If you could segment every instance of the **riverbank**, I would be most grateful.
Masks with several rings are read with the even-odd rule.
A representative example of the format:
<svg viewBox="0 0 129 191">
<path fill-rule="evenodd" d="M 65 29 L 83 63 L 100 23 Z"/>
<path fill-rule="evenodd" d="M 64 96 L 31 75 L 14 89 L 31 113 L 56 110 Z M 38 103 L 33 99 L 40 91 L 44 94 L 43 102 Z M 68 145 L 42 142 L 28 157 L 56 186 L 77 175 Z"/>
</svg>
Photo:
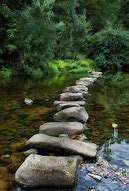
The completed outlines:
<svg viewBox="0 0 129 191">
<path fill-rule="evenodd" d="M 12 76 L 17 76 L 22 75 L 29 76 L 35 79 L 40 79 L 45 75 L 50 75 L 48 74 L 54 75 L 70 73 L 71 74 L 83 74 L 93 70 L 92 69 L 96 66 L 95 65 L 93 61 L 94 60 L 87 59 L 83 57 L 78 57 L 77 59 L 73 60 L 68 59 L 66 60 L 55 60 L 49 61 L 40 65 L 39 67 L 33 67 L 29 66 L 25 68 L 20 68 L 20 66 L 17 66 L 15 69 L 14 67 L 10 68 L 4 68 L 4 67 L 0 69 L 0 78 L 8 79 Z"/>
</svg>

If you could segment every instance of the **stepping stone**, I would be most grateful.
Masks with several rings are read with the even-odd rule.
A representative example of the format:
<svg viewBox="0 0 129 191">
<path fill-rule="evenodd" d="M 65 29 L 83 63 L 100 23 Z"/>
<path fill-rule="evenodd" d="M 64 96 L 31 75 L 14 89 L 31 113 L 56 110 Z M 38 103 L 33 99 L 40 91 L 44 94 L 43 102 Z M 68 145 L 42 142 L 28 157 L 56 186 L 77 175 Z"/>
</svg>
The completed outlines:
<svg viewBox="0 0 129 191">
<path fill-rule="evenodd" d="M 56 110 L 58 111 L 71 107 L 80 107 L 80 105 L 75 103 L 63 103 L 65 104 L 60 104 L 56 106 Z"/>
<path fill-rule="evenodd" d="M 77 86 L 80 85 L 87 87 L 87 86 L 91 85 L 91 82 L 81 81 L 83 80 L 77 80 L 76 83 Z"/>
<path fill-rule="evenodd" d="M 97 77 L 95 78 L 101 77 L 103 73 L 102 72 L 92 71 L 91 74 L 92 77 Z"/>
<path fill-rule="evenodd" d="M 68 92 L 60 94 L 60 101 L 79 101 L 84 100 L 84 96 L 83 93 L 71 93 Z"/>
<path fill-rule="evenodd" d="M 40 133 L 41 133 L 53 136 L 59 136 L 61 134 L 76 135 L 83 133 L 83 124 L 78 122 L 48 122 L 50 123 L 46 123 L 41 126 L 40 125 L 39 132 Z"/>
<path fill-rule="evenodd" d="M 52 151 L 54 152 L 59 151 L 63 153 L 64 152 L 71 154 L 75 154 L 80 155 L 87 157 L 95 157 L 97 152 L 97 145 L 93 143 L 86 142 L 82 142 L 77 140 L 75 140 L 68 138 L 63 138 L 55 137 L 43 134 L 36 134 L 33 136 L 28 140 L 26 145 L 30 147 L 30 148 L 34 148 L 39 149 L 42 151 Z"/>
<path fill-rule="evenodd" d="M 91 82 L 92 83 L 97 79 L 94 77 L 87 77 L 85 78 L 80 78 L 80 81 Z"/>
<path fill-rule="evenodd" d="M 74 93 L 83 93 L 88 92 L 88 88 L 84 86 L 72 86 L 65 88 L 63 91 L 63 93 L 67 92 Z"/>
<path fill-rule="evenodd" d="M 77 104 L 81 106 L 85 106 L 86 102 L 84 101 L 54 101 L 54 106 L 58 106 L 60 104 Z"/>
<path fill-rule="evenodd" d="M 70 157 L 64 157 L 48 156 L 44 156 L 33 154 L 32 154 L 28 156 L 24 162 L 18 169 L 15 174 L 15 181 L 19 184 L 25 187 L 31 188 L 36 187 L 62 187 L 74 186 L 76 176 L 77 160 L 76 158 Z"/>
<path fill-rule="evenodd" d="M 76 81 L 76 85 L 78 85 L 89 86 L 90 85 L 97 79 L 93 77 L 89 77 L 85 78 L 79 78 L 81 79 Z"/>
<path fill-rule="evenodd" d="M 55 121 L 64 122 L 72 122 L 76 121 L 80 122 L 85 123 L 87 122 L 89 118 L 88 114 L 85 109 L 84 107 L 70 107 L 72 108 L 68 108 L 60 111 L 54 115 L 54 119 Z"/>
</svg>

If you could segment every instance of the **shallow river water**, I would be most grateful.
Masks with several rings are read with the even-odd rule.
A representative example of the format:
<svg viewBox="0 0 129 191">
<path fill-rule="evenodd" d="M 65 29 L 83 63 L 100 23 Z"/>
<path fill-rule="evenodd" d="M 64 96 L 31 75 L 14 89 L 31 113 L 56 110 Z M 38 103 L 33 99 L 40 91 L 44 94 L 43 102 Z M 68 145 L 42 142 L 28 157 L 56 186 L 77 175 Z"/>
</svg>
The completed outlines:
<svg viewBox="0 0 129 191">
<path fill-rule="evenodd" d="M 76 79 L 78 79 L 82 76 L 68 76 L 49 76 L 37 81 L 35 80 L 22 78 L 18 79 L 16 78 L 10 81 L 1 81 L 0 84 L 0 191 L 4 191 L 11 187 L 10 191 L 21 191 L 21 189 L 14 184 L 14 175 L 16 170 L 24 160 L 23 150 L 26 140 L 39 131 L 38 130 L 39 126 L 45 122 L 49 122 L 53 120 L 53 115 L 55 111 L 53 107 L 53 102 L 59 99 L 59 95 L 63 88 L 75 84 Z M 114 165 L 118 168 L 123 169 L 129 172 L 129 74 L 124 74 L 118 73 L 115 75 L 103 75 L 103 77 L 98 79 L 89 89 L 90 95 L 86 101 L 86 109 L 90 117 L 87 126 L 86 135 L 89 141 L 96 143 L 98 146 L 98 151 L 97 158 L 101 158 L 106 160 L 112 165 Z M 116 178 L 102 179 L 102 181 L 97 181 L 92 178 L 87 176 L 85 169 L 87 163 L 83 165 L 84 172 L 79 169 L 78 168 L 76 185 L 74 189 L 67 189 L 65 190 L 86 191 L 92 190 L 93 191 L 125 191 L 129 190 L 129 184 L 124 184 Z M 27 97 L 31 98 L 34 102 L 32 106 L 28 106 L 24 104 L 24 99 Z M 35 189 L 35 191 L 49 190 L 48 188 L 46 189 Z M 112 127 L 113 123 L 118 124 L 117 128 Z M 88 163 L 94 163 L 95 161 L 88 161 Z"/>
</svg>

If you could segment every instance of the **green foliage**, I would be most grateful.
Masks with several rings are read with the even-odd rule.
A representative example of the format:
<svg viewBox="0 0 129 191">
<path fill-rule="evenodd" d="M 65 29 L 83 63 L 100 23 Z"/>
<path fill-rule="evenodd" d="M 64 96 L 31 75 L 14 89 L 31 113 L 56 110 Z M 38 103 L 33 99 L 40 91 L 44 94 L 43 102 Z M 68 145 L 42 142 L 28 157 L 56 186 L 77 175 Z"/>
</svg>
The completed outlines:
<svg viewBox="0 0 129 191">
<path fill-rule="evenodd" d="M 123 23 L 124 27 L 127 27 L 125 28 L 129 29 L 129 0 L 121 0 L 122 4 L 121 2 L 121 8 L 118 13 L 118 17 L 121 22 Z"/>
<path fill-rule="evenodd" d="M 35 69 L 32 71 L 32 77 L 35 79 L 41 79 L 43 76 L 43 71 L 39 68 Z"/>
<path fill-rule="evenodd" d="M 74 73 L 86 73 L 90 71 L 94 68 L 94 64 L 93 60 L 87 59 L 80 59 L 76 61 L 75 60 L 76 67 L 70 70 L 69 71 L 69 72 Z"/>
<path fill-rule="evenodd" d="M 75 73 L 81 73 L 91 69 L 92 64 L 87 64 L 85 58 L 78 58 L 79 53 L 87 58 L 89 57 L 94 58 L 98 66 L 105 69 L 115 69 L 119 70 L 124 67 L 129 66 L 128 62 L 129 58 L 128 54 L 129 48 L 129 32 L 127 31 L 129 28 L 129 0 L 52 0 L 1 0 L 0 9 L 0 21 L 1 25 L 0 30 L 0 40 L 1 44 L 0 49 L 0 67 L 15 68 L 17 73 L 24 73 L 35 76 L 40 76 L 41 70 L 43 70 L 49 73 L 58 73 L 68 71 Z M 105 22 L 114 14 L 127 30 L 125 30 L 122 26 L 112 23 L 105 26 Z M 74 59 L 74 61 L 70 60 Z"/>
<path fill-rule="evenodd" d="M 19 16 L 18 28 L 17 28 L 19 32 L 17 35 L 17 44 L 20 57 L 20 59 L 23 65 L 30 65 L 31 67 L 35 67 L 39 66 L 42 61 L 44 61 L 48 60 L 54 56 L 54 51 L 56 43 L 55 29 L 55 25 L 53 21 L 52 20 L 53 15 L 52 8 L 53 1 L 46 0 L 42 2 L 35 0 L 32 5 L 33 6 L 29 7 L 23 10 Z"/>
<path fill-rule="evenodd" d="M 15 39 L 16 30 L 15 25 L 15 13 L 5 4 L 1 4 L 0 7 L 0 21 L 1 25 L 0 30 L 0 40 L 1 44 L 0 49 L 0 58 L 1 62 L 0 65 L 2 65 L 3 67 L 4 63 L 3 65 L 4 60 L 8 61 L 10 59 L 10 55 L 15 53 L 16 50 Z"/>
<path fill-rule="evenodd" d="M 98 66 L 102 68 L 107 69 L 119 70 L 125 66 L 129 65 L 129 31 L 125 30 L 122 26 L 118 25 L 108 22 L 108 23 L 105 28 L 94 35 L 93 40 L 93 49 L 95 61 Z"/>
<path fill-rule="evenodd" d="M 119 10 L 121 6 L 121 0 L 79 0 L 80 4 L 80 11 L 86 10 L 86 15 L 89 21 L 92 23 L 94 32 L 95 32 L 103 28 L 104 25 L 105 27 L 105 22 L 109 19 L 112 14 L 114 14 L 116 15 Z M 122 0 L 124 1 L 126 0 Z"/>
<path fill-rule="evenodd" d="M 58 37 L 56 51 L 56 56 L 60 58 L 66 59 L 71 58 L 76 58 L 76 57 L 79 52 L 83 52 L 86 54 L 88 50 L 88 43 L 91 36 L 91 27 L 90 22 L 87 21 L 84 12 L 83 14 L 79 14 L 77 13 L 77 9 L 79 5 L 77 0 L 73 0 L 69 1 L 70 0 L 67 0 L 63 1 L 56 1 L 56 3 L 54 6 L 54 8 L 55 20 L 62 23 L 62 27 L 60 31 L 59 33 L 58 31 Z"/>
<path fill-rule="evenodd" d="M 45 72 L 50 73 L 56 74 L 59 73 L 59 70 L 57 66 L 57 61 L 50 61 L 45 64 L 43 66 Z"/>
<path fill-rule="evenodd" d="M 10 78 L 12 75 L 12 70 L 11 70 L 7 68 L 5 68 L 3 67 L 0 71 L 0 78 Z"/>
<path fill-rule="evenodd" d="M 82 58 L 84 59 L 70 60 L 71 59 L 63 60 L 58 60 L 50 61 L 47 63 L 42 66 L 44 66 L 44 70 L 49 73 L 56 73 L 54 74 L 61 73 L 85 73 L 92 70 L 93 66 L 94 66 L 94 62 L 93 61 L 89 59 L 86 59 Z"/>
</svg>

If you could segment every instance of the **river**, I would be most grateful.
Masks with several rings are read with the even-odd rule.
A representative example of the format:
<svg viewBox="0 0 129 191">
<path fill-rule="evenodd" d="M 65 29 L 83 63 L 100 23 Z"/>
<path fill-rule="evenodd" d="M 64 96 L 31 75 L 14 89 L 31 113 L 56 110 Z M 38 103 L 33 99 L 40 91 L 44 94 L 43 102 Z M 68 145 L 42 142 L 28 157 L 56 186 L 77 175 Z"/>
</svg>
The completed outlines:
<svg viewBox="0 0 129 191">
<path fill-rule="evenodd" d="M 59 95 L 63 88 L 75 84 L 75 81 L 82 76 L 70 75 L 65 75 L 61 76 L 46 76 L 40 80 L 34 80 L 22 77 L 20 78 L 14 78 L 9 81 L 1 81 L 0 84 L 0 153 L 0 189 L 11 187 L 11 191 L 21 190 L 14 183 L 14 175 L 17 168 L 24 160 L 23 150 L 26 140 L 39 131 L 38 130 L 39 126 L 45 122 L 49 122 L 53 120 L 53 115 L 55 111 L 53 107 L 53 102 L 59 99 Z M 97 157 L 107 160 L 110 164 L 115 165 L 120 168 L 123 168 L 129 171 L 129 150 L 128 152 L 129 144 L 129 75 L 127 74 L 118 73 L 115 75 L 110 75 L 104 74 L 102 78 L 98 79 L 89 89 L 90 95 L 86 101 L 86 109 L 90 117 L 87 126 L 86 135 L 89 141 L 96 143 L 99 147 Z M 124 185 L 114 180 L 102 183 L 97 181 L 92 182 L 86 178 L 84 173 L 81 173 L 78 169 L 78 176 L 76 185 L 74 190 L 79 191 L 86 191 L 91 190 L 100 191 L 117 190 L 124 191 L 129 190 L 128 184 Z M 24 103 L 24 98 L 30 98 L 34 101 L 32 106 L 29 106 Z M 111 124 L 117 124 L 118 128 L 113 128 Z M 94 161 L 88 161 L 93 163 Z"/>
</svg>

